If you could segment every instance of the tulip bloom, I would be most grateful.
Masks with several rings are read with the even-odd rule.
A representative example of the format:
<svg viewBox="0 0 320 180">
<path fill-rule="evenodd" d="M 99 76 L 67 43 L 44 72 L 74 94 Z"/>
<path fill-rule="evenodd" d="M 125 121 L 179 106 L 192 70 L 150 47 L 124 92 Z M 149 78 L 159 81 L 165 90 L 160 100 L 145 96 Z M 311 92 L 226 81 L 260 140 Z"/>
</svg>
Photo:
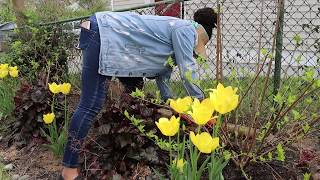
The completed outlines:
<svg viewBox="0 0 320 180">
<path fill-rule="evenodd" d="M 183 169 L 186 162 L 185 163 L 184 159 L 178 159 L 180 160 L 175 159 L 173 162 L 173 163 L 177 168 L 180 172 L 183 172 Z"/>
<path fill-rule="evenodd" d="M 189 96 L 183 98 L 181 98 L 183 99 L 179 98 L 175 100 L 170 100 L 170 107 L 175 110 L 175 111 L 179 113 L 183 113 L 187 111 L 189 108 L 192 102 L 192 98 Z"/>
<path fill-rule="evenodd" d="M 43 114 L 43 119 L 46 124 L 48 124 L 52 123 L 55 117 L 55 114 L 53 113 L 49 113 L 44 115 Z"/>
<path fill-rule="evenodd" d="M 192 143 L 198 148 L 200 152 L 205 153 L 210 153 L 216 149 L 219 145 L 219 139 L 218 137 L 212 138 L 210 134 L 206 132 L 203 132 L 200 134 L 195 135 L 194 132 L 190 132 L 190 138 Z"/>
<path fill-rule="evenodd" d="M 8 74 L 9 73 L 8 64 L 0 64 L 0 78 L 5 78 Z"/>
<path fill-rule="evenodd" d="M 157 126 L 160 130 L 163 135 L 168 136 L 173 136 L 178 132 L 180 123 L 180 119 L 179 117 L 177 118 L 174 116 L 173 115 L 170 119 L 170 120 L 166 118 L 160 118 L 158 122 L 155 122 Z"/>
<path fill-rule="evenodd" d="M 15 78 L 18 77 L 19 69 L 18 71 L 17 66 L 13 66 L 15 67 L 9 67 L 9 72 L 10 76 Z"/>
<path fill-rule="evenodd" d="M 207 124 L 208 121 L 211 120 L 213 112 L 214 111 L 211 104 L 210 104 L 208 100 L 205 100 L 200 103 L 201 102 L 197 99 L 195 99 L 193 104 L 192 105 L 192 111 L 188 112 L 192 117 L 195 123 L 199 125 L 203 125 Z"/>
<path fill-rule="evenodd" d="M 56 94 L 60 92 L 60 85 L 57 85 L 54 81 L 54 83 L 49 84 L 49 90 L 54 94 Z"/>
<path fill-rule="evenodd" d="M 212 102 L 215 110 L 221 114 L 224 114 L 229 112 L 233 110 L 237 107 L 239 99 L 239 95 L 236 94 L 237 90 L 237 88 L 234 88 L 234 89 L 230 86 L 226 87 L 226 88 L 221 84 L 219 83 L 217 87 L 217 89 L 211 89 L 212 92 L 210 92 L 210 99 Z"/>
<path fill-rule="evenodd" d="M 61 92 L 65 95 L 69 94 L 71 88 L 71 84 L 69 83 L 64 83 L 60 85 L 60 92 Z"/>
</svg>

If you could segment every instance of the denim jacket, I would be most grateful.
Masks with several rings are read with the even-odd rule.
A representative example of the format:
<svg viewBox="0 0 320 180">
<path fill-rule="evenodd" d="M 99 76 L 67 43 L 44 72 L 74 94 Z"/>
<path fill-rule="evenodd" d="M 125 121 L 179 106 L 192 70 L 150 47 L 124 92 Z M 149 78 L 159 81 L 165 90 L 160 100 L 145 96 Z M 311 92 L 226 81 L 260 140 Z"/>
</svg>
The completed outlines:
<svg viewBox="0 0 320 180">
<path fill-rule="evenodd" d="M 204 95 L 201 89 L 195 84 L 191 82 L 189 77 L 193 80 L 198 79 L 196 71 L 197 65 L 193 56 L 193 52 L 197 39 L 197 34 L 195 28 L 190 21 L 180 19 L 172 17 L 163 16 L 141 15 L 130 12 L 99 12 L 95 14 L 99 29 L 101 41 L 99 73 L 103 75 L 122 77 L 155 77 L 157 85 L 164 100 L 172 97 L 171 92 L 168 84 L 172 70 L 166 63 L 170 56 L 175 59 L 175 64 L 178 66 L 183 83 L 188 95 L 202 99 Z"/>
</svg>

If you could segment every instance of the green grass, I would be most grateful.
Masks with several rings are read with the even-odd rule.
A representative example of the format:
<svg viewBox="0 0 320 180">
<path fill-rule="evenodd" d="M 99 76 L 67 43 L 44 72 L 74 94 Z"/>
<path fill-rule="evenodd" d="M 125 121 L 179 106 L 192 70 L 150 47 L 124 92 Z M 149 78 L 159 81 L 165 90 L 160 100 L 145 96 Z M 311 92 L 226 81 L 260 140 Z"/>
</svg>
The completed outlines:
<svg viewBox="0 0 320 180">
<path fill-rule="evenodd" d="M 7 122 L 9 122 L 14 119 L 12 117 L 12 112 L 14 109 L 14 98 L 17 87 L 18 89 L 19 83 L 16 79 L 10 78 L 6 78 L 4 79 L 0 79 L 0 136 L 6 129 Z"/>
<path fill-rule="evenodd" d="M 11 179 L 9 175 L 6 171 L 5 169 L 4 171 L 4 166 L 1 162 L 0 164 L 0 180 L 10 180 Z"/>
<path fill-rule="evenodd" d="M 13 99 L 15 94 L 15 92 L 19 85 L 19 83 L 16 79 L 10 78 L 9 77 L 2 80 L 0 80 L 0 116 L 5 117 L 10 115 L 14 107 L 14 103 Z"/>
</svg>

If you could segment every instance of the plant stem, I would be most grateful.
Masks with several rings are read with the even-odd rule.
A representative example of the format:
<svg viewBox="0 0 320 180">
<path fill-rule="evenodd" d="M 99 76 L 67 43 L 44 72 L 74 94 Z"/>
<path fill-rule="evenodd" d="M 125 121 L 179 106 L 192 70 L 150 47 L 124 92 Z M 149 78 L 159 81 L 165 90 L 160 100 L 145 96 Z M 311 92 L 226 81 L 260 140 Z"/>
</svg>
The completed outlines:
<svg viewBox="0 0 320 180">
<path fill-rule="evenodd" d="M 170 163 L 170 167 L 172 164 L 172 149 L 171 145 L 172 145 L 171 137 L 169 135 L 169 145 L 170 143 L 169 151 Z"/>
<path fill-rule="evenodd" d="M 51 113 L 54 113 L 54 109 L 55 99 L 55 94 L 53 94 L 53 97 L 51 107 Z"/>
<path fill-rule="evenodd" d="M 65 103 L 64 101 L 65 107 L 64 108 L 65 112 L 64 110 L 65 116 L 65 123 L 64 121 L 65 125 L 65 128 L 67 128 L 69 124 L 69 121 L 67 113 L 67 97 L 65 94 L 65 101 L 64 99 Z"/>
<path fill-rule="evenodd" d="M 250 180 L 252 178 L 248 177 L 248 176 L 244 170 L 244 169 L 241 165 L 240 167 L 241 171 L 243 176 L 244 176 L 246 180 Z"/>
<path fill-rule="evenodd" d="M 222 122 L 221 118 L 222 120 L 222 116 L 223 115 L 219 114 L 216 124 L 214 127 L 214 137 L 217 137 L 222 123 L 221 120 Z"/>
<path fill-rule="evenodd" d="M 270 127 L 269 127 L 267 131 L 263 137 L 261 141 L 261 143 L 257 151 L 257 153 L 259 153 L 263 145 L 263 143 L 265 139 L 271 132 L 271 131 L 276 124 L 276 122 L 284 117 L 300 100 L 317 90 L 318 88 L 315 89 L 307 93 L 307 91 L 311 88 L 314 83 L 314 81 L 313 80 L 310 84 L 298 98 L 282 113 L 281 112 L 284 107 L 284 103 L 283 105 L 279 111 L 277 115 L 273 120 Z"/>
</svg>

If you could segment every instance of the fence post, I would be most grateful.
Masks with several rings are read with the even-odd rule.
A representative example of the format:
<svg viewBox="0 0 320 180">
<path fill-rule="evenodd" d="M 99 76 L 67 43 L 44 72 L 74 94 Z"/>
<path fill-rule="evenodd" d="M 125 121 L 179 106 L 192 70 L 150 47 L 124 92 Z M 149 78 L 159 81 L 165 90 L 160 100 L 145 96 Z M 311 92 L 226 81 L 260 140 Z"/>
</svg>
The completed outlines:
<svg viewBox="0 0 320 180">
<path fill-rule="evenodd" d="M 217 28 L 217 34 L 216 57 L 216 78 L 217 82 L 221 82 L 223 77 L 222 62 L 222 53 L 221 36 L 221 15 L 220 10 L 221 12 L 221 6 L 219 0 L 218 0 L 217 5 Z"/>
<path fill-rule="evenodd" d="M 184 19 L 185 17 L 184 18 L 185 8 L 185 4 L 184 0 L 182 0 L 181 5 L 181 18 Z"/>
<path fill-rule="evenodd" d="M 278 6 L 279 12 L 278 21 L 279 23 L 276 32 L 276 44 L 275 51 L 276 49 L 275 56 L 275 61 L 274 80 L 274 84 L 273 95 L 275 95 L 277 94 L 280 87 L 281 75 L 281 62 L 282 58 L 283 40 L 283 33 L 284 15 L 284 6 L 285 0 L 278 0 Z"/>
</svg>

